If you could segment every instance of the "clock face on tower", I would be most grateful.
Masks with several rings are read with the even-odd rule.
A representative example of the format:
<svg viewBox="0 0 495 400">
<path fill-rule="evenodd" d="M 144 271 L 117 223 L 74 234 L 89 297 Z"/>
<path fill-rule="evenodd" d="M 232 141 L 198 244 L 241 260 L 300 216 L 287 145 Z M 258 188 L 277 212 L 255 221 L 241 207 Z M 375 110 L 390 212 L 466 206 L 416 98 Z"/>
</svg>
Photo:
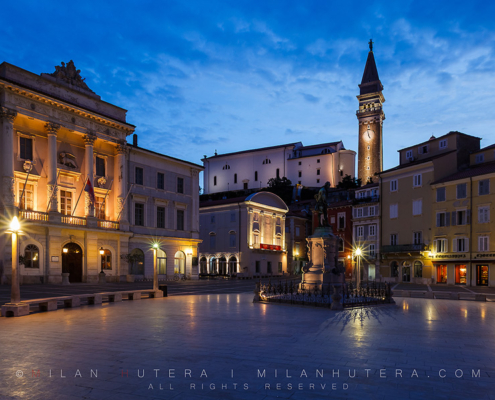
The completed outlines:
<svg viewBox="0 0 495 400">
<path fill-rule="evenodd" d="M 366 141 L 371 141 L 374 137 L 374 131 L 370 129 L 370 125 L 368 125 L 367 129 L 363 134 L 363 139 Z"/>
</svg>

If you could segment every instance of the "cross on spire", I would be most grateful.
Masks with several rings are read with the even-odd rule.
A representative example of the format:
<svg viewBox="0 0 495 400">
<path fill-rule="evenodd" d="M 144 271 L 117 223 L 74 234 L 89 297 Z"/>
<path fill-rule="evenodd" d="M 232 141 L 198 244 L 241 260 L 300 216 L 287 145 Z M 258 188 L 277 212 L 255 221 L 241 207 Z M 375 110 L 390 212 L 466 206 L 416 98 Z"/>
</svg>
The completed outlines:
<svg viewBox="0 0 495 400">
<path fill-rule="evenodd" d="M 370 51 L 373 51 L 373 43 L 374 43 L 371 38 L 369 42 L 368 41 Z"/>
</svg>

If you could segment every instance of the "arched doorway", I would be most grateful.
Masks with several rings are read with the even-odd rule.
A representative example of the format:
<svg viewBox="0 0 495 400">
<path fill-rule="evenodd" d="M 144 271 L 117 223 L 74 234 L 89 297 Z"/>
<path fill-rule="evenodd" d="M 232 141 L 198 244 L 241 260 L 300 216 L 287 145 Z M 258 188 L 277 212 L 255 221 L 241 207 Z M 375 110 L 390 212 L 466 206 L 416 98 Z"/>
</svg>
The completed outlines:
<svg viewBox="0 0 495 400">
<path fill-rule="evenodd" d="M 230 275 L 234 275 L 237 274 L 237 260 L 235 256 L 231 256 L 229 259 L 229 271 L 228 271 Z"/>
<path fill-rule="evenodd" d="M 137 248 L 131 251 L 130 256 L 130 274 L 137 275 L 144 275 L 144 253 L 141 249 Z"/>
<path fill-rule="evenodd" d="M 402 282 L 410 282 L 411 270 L 411 268 L 409 262 L 405 261 L 403 264 L 402 269 Z"/>
<path fill-rule="evenodd" d="M 184 252 L 180 251 L 177 251 L 175 255 L 174 264 L 174 273 L 185 274 L 185 256 Z"/>
<path fill-rule="evenodd" d="M 222 256 L 219 260 L 219 275 L 226 275 L 227 273 L 227 262 L 226 258 Z"/>
<path fill-rule="evenodd" d="M 217 274 L 217 259 L 214 257 L 213 256 L 210 260 L 210 274 L 213 275 Z"/>
<path fill-rule="evenodd" d="M 206 257 L 202 257 L 200 261 L 200 274 L 202 275 L 206 275 L 208 273 L 207 268 L 207 261 Z"/>
<path fill-rule="evenodd" d="M 167 273 L 167 257 L 165 251 L 161 250 L 162 249 L 157 249 L 157 273 L 161 275 L 166 275 Z"/>
<path fill-rule="evenodd" d="M 69 273 L 69 282 L 74 283 L 78 283 L 82 282 L 83 272 L 83 253 L 81 247 L 75 243 L 68 243 L 63 247 L 62 254 L 62 273 Z"/>
</svg>

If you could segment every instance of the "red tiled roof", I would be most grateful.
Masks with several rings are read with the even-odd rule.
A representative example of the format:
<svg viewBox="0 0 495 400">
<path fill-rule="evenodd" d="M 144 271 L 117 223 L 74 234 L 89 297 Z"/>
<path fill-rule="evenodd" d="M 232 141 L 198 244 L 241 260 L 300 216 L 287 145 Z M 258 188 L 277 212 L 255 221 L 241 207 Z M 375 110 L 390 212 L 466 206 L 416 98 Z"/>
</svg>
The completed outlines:
<svg viewBox="0 0 495 400">
<path fill-rule="evenodd" d="M 381 172 L 378 174 L 382 174 L 406 168 L 424 163 L 429 162 L 435 159 L 437 159 L 452 153 L 457 151 L 456 150 L 452 150 L 443 153 L 419 160 L 406 163 L 402 164 L 390 169 Z"/>
<path fill-rule="evenodd" d="M 486 163 L 458 172 L 444 178 L 437 180 L 431 184 L 437 184 L 447 182 L 454 181 L 467 178 L 493 173 L 495 172 L 495 161 Z"/>
</svg>

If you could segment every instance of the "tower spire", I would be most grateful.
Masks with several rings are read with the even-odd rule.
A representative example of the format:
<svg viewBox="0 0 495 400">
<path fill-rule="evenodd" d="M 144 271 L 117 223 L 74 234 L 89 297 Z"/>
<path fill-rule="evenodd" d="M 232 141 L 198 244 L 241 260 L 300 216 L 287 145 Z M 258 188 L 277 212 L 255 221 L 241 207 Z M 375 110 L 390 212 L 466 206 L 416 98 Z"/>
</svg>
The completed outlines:
<svg viewBox="0 0 495 400">
<path fill-rule="evenodd" d="M 369 51 L 363 75 L 361 84 L 359 86 L 361 95 L 371 93 L 377 92 L 381 92 L 383 89 L 378 73 L 374 57 L 373 48 L 373 41 L 370 39 L 369 45 L 370 51 Z"/>
</svg>

